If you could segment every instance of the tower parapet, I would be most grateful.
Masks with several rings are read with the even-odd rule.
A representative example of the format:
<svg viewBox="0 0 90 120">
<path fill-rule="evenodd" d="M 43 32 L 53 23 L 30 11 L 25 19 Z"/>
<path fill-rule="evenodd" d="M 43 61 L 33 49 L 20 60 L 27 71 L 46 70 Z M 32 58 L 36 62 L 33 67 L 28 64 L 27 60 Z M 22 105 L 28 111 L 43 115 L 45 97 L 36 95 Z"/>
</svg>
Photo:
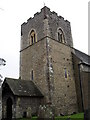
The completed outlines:
<svg viewBox="0 0 90 120">
<path fill-rule="evenodd" d="M 59 17 L 57 13 L 53 11 L 51 12 L 49 8 L 45 6 L 40 10 L 42 11 L 35 13 L 33 17 L 31 17 L 26 21 L 28 22 L 24 22 L 21 26 L 21 50 L 22 50 L 29 46 L 30 44 L 31 46 L 30 41 L 30 32 L 32 29 L 36 31 L 37 37 L 37 42 L 41 40 L 45 37 L 45 34 L 46 36 L 50 37 L 55 40 L 61 42 L 63 41 L 63 43 L 71 47 L 73 47 L 73 43 L 72 39 L 71 28 L 70 23 L 69 21 L 64 19 L 64 17 L 60 16 Z M 62 35 L 59 38 L 59 30 L 63 32 L 64 40 L 65 41 L 61 40 L 58 39 L 61 37 L 62 40 Z M 49 34 L 47 35 L 46 35 L 46 32 L 45 30 L 46 28 Z M 48 28 L 44 27 L 47 26 L 48 26 Z M 45 22 L 46 21 L 48 22 Z"/>
</svg>

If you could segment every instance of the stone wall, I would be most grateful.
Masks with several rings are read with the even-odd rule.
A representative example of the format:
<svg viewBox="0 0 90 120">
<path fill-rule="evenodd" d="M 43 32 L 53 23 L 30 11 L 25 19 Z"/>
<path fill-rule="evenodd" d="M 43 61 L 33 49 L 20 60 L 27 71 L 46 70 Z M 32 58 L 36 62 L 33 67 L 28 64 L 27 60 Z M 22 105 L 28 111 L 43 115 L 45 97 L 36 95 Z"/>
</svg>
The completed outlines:
<svg viewBox="0 0 90 120">
<path fill-rule="evenodd" d="M 51 58 L 53 70 L 54 86 L 53 84 L 54 88 L 53 102 L 55 105 L 56 109 L 56 113 L 61 114 L 70 114 L 74 112 L 77 112 L 77 100 L 76 96 L 75 83 L 74 72 L 72 58 L 72 53 L 71 55 L 72 50 L 71 48 L 61 43 L 54 41 L 56 40 L 49 39 L 49 50 L 50 48 L 49 55 L 50 60 Z"/>
<path fill-rule="evenodd" d="M 3 100 L 2 104 L 3 102 L 2 110 L 2 118 L 7 118 L 7 102 L 8 98 L 11 98 L 12 102 L 12 118 L 23 118 L 24 117 L 31 118 L 32 115 L 37 115 L 38 113 L 39 106 L 41 105 L 41 98 L 35 97 L 17 97 L 10 94 L 6 94 L 8 95 L 4 95 Z"/>
<path fill-rule="evenodd" d="M 46 63 L 46 41 L 44 40 L 42 40 L 38 42 L 33 45 L 22 51 L 21 52 L 21 64 L 20 68 L 21 67 L 20 71 L 21 79 L 28 80 L 32 80 L 32 75 L 31 75 L 32 73 L 31 73 L 33 69 L 33 79 L 34 82 L 37 86 L 42 92 L 46 96 L 48 95 L 48 91 L 46 77 L 47 64 Z"/>
<path fill-rule="evenodd" d="M 16 97 L 16 107 L 15 105 L 16 109 L 15 107 L 16 111 L 16 118 L 22 118 L 24 117 L 31 118 L 33 114 L 34 116 L 38 114 L 38 110 L 41 103 L 41 99 L 37 97 Z"/>
</svg>

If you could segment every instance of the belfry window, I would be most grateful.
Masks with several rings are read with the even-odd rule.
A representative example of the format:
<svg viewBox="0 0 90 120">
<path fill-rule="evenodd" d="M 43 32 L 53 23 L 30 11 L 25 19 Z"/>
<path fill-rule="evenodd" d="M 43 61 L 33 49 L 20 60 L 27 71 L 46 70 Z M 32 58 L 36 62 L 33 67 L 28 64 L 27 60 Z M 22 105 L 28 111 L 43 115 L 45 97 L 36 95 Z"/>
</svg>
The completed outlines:
<svg viewBox="0 0 90 120">
<path fill-rule="evenodd" d="M 62 43 L 65 43 L 65 40 L 63 32 L 61 29 L 58 29 L 58 41 Z"/>
<path fill-rule="evenodd" d="M 34 30 L 32 30 L 30 34 L 30 45 L 34 44 L 36 41 L 36 35 Z"/>
</svg>

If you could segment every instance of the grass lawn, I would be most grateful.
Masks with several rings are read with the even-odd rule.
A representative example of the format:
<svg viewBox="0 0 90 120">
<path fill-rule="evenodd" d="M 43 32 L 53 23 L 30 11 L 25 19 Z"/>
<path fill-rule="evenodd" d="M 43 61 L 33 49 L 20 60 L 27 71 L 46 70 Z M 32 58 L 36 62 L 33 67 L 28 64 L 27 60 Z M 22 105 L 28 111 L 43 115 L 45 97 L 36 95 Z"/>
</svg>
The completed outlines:
<svg viewBox="0 0 90 120">
<path fill-rule="evenodd" d="M 76 119 L 80 120 L 84 120 L 84 114 L 83 113 L 79 113 L 77 114 L 72 115 L 68 116 L 65 116 L 55 117 L 55 120 L 62 120 L 60 119 L 65 120 L 67 120 L 67 118 L 70 118 L 70 120 L 78 120 Z"/>
<path fill-rule="evenodd" d="M 55 117 L 55 120 L 68 120 L 66 119 L 70 118 L 70 120 L 78 120 L 76 119 L 80 120 L 84 120 L 84 114 L 83 113 L 80 113 L 76 114 L 68 116 L 63 116 Z M 32 119 L 23 119 L 25 118 L 21 119 L 17 119 L 20 120 L 37 120 L 37 117 L 32 117 Z"/>
</svg>

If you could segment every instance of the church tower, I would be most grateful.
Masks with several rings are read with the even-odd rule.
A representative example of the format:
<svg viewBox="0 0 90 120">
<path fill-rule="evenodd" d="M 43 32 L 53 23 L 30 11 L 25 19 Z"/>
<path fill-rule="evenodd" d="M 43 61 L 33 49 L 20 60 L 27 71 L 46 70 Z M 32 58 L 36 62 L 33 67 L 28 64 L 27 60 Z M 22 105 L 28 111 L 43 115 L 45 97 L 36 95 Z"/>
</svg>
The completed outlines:
<svg viewBox="0 0 90 120">
<path fill-rule="evenodd" d="M 20 78 L 24 80 L 32 80 L 42 92 L 44 95 L 44 104 L 50 103 L 54 105 L 55 107 L 55 112 L 57 115 L 62 114 L 70 114 L 74 112 L 77 112 L 77 102 L 76 97 L 75 82 L 73 66 L 72 59 L 72 51 L 73 43 L 72 39 L 70 23 L 68 20 L 64 20 L 63 16 L 58 16 L 56 12 L 51 12 L 49 8 L 45 6 L 41 10 L 41 11 L 36 13 L 33 18 L 29 18 L 26 23 L 23 23 L 21 27 L 21 41 L 20 60 Z"/>
</svg>

